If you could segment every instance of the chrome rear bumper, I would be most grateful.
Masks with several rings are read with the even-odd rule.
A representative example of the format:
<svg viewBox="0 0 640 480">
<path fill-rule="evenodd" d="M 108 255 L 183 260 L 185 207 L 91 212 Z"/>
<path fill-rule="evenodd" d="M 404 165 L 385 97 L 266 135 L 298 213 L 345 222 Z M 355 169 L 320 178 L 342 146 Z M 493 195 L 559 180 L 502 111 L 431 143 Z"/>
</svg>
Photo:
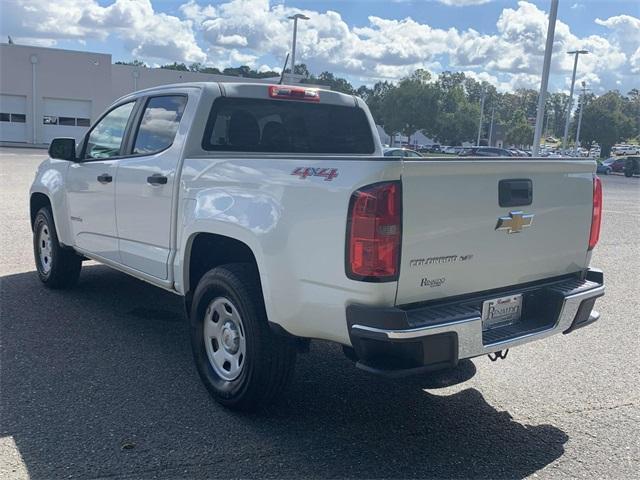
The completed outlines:
<svg viewBox="0 0 640 480">
<path fill-rule="evenodd" d="M 351 341 L 362 368 L 380 373 L 411 373 L 415 370 L 431 370 L 453 366 L 461 359 L 470 358 L 514 347 L 560 333 L 567 333 L 592 323 L 599 318 L 598 312 L 592 310 L 596 299 L 604 294 L 604 283 L 602 271 L 590 269 L 581 276 L 493 292 L 462 299 L 454 302 L 445 302 L 412 308 L 377 309 L 353 305 L 348 307 L 347 312 Z M 487 299 L 522 292 L 524 299 L 523 320 L 515 325 L 483 331 L 481 318 L 482 302 Z"/>
</svg>

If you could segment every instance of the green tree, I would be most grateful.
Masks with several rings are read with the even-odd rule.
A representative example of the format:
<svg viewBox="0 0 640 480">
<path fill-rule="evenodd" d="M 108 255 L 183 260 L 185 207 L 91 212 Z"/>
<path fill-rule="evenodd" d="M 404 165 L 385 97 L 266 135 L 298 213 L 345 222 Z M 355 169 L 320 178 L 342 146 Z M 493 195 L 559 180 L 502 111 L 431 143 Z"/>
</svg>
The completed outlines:
<svg viewBox="0 0 640 480">
<path fill-rule="evenodd" d="M 430 120 L 429 127 L 424 132 L 434 137 L 441 143 L 449 145 L 460 145 L 464 142 L 474 141 L 477 134 L 480 106 L 483 94 L 485 99 L 485 115 L 491 104 L 492 105 L 497 101 L 499 94 L 493 86 L 485 82 L 479 82 L 472 78 L 468 78 L 462 73 L 443 72 L 434 83 L 437 89 L 438 107 L 438 115 Z M 485 122 L 489 122 L 489 117 L 485 116 Z"/>
<path fill-rule="evenodd" d="M 392 90 L 396 88 L 392 83 L 385 81 L 383 82 L 378 82 L 371 88 L 363 85 L 357 89 L 356 94 L 366 102 L 376 123 L 380 125 L 384 125 L 383 108 L 384 97 Z"/>
<path fill-rule="evenodd" d="M 549 114 L 550 126 L 548 129 L 548 133 L 559 139 L 564 133 L 564 127 L 568 102 L 568 95 L 564 93 L 551 93 L 547 98 L 545 110 Z"/>
<path fill-rule="evenodd" d="M 143 62 L 139 60 L 135 59 L 131 61 L 116 61 L 115 64 L 118 65 L 125 65 L 141 67 L 147 67 L 147 65 Z"/>
<path fill-rule="evenodd" d="M 623 112 L 631 121 L 632 134 L 629 136 L 637 138 L 635 139 L 640 142 L 640 89 L 634 88 L 628 93 L 623 106 Z"/>
<path fill-rule="evenodd" d="M 477 133 L 479 114 L 479 107 L 471 104 L 466 101 L 458 106 L 455 112 L 445 112 L 441 113 L 438 119 L 436 132 L 433 136 L 440 142 L 447 145 L 461 145 L 463 142 L 475 140 L 474 137 Z"/>
<path fill-rule="evenodd" d="M 203 67 L 198 71 L 201 73 L 214 74 L 218 74 L 218 75 L 222 73 L 218 68 L 214 67 Z"/>
<path fill-rule="evenodd" d="M 164 69 L 182 71 L 187 71 L 189 70 L 185 64 L 183 63 L 179 63 L 175 62 L 171 64 L 162 65 L 160 68 Z"/>
<path fill-rule="evenodd" d="M 294 73 L 299 75 L 303 75 L 305 77 L 303 78 L 308 78 L 312 75 L 311 74 L 308 69 L 306 64 L 297 64 L 294 68 Z"/>
<path fill-rule="evenodd" d="M 316 83 L 316 84 L 329 86 L 331 89 L 342 93 L 351 94 L 351 95 L 355 93 L 355 90 L 351 84 L 347 80 L 343 78 L 337 77 L 331 72 L 326 71 L 321 73 L 318 77 L 311 76 L 310 83 Z"/>
<path fill-rule="evenodd" d="M 455 89 L 463 89 L 464 87 L 466 77 L 464 73 L 459 72 L 443 71 L 438 77 L 436 83 L 443 92 L 447 93 Z"/>
<path fill-rule="evenodd" d="M 522 109 L 515 112 L 510 123 L 510 125 L 506 135 L 506 143 L 517 146 L 527 146 L 532 145 L 534 136 L 534 129 L 528 122 L 524 111 Z"/>
<path fill-rule="evenodd" d="M 629 108 L 625 103 L 630 101 L 617 91 L 610 91 L 596 98 L 585 106 L 581 130 L 581 138 L 588 144 L 596 142 L 601 146 L 601 156 L 608 156 L 613 145 L 625 139 L 637 135 L 638 131 L 634 126 L 634 119 L 628 116 Z"/>
<path fill-rule="evenodd" d="M 391 134 L 400 133 L 408 137 L 410 143 L 411 137 L 416 131 L 421 130 L 429 135 L 435 128 L 435 120 L 438 116 L 438 89 L 436 85 L 430 82 L 431 76 L 427 71 L 416 71 L 413 75 L 400 81 L 398 86 L 387 91 L 381 105 L 381 114 L 385 130 Z"/>
</svg>

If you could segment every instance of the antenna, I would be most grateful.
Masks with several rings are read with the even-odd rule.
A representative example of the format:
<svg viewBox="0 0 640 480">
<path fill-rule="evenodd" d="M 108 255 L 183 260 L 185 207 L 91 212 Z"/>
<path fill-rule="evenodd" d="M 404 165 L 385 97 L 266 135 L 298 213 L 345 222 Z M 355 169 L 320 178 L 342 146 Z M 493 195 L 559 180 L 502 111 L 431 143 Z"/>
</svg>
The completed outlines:
<svg viewBox="0 0 640 480">
<path fill-rule="evenodd" d="M 279 82 L 279 84 L 282 84 L 284 79 L 285 71 L 288 63 L 289 57 L 289 53 L 287 53 L 285 60 L 285 61 L 281 74 Z"/>
</svg>

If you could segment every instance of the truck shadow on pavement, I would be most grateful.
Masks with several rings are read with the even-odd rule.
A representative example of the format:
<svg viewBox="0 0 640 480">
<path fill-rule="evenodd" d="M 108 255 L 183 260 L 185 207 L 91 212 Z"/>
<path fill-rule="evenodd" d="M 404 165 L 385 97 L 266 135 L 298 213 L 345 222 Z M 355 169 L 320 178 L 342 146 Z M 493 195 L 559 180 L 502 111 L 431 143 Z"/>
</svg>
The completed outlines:
<svg viewBox="0 0 640 480">
<path fill-rule="evenodd" d="M 423 391 L 433 383 L 428 377 L 396 382 L 378 378 L 356 370 L 336 346 L 322 342 L 314 343 L 309 354 L 299 356 L 295 380 L 282 402 L 258 414 L 244 415 L 226 411 L 209 398 L 192 364 L 188 332 L 180 298 L 101 266 L 85 266 L 77 289 L 67 292 L 45 290 L 32 272 L 0 277 L 1 350 L 0 391 L 0 437 L 12 437 L 31 478 L 128 476 L 134 478 L 244 477 L 401 478 L 524 478 L 562 456 L 568 435 L 552 425 L 524 425 L 488 404 L 478 390 L 459 386 L 456 393 L 446 394 L 441 390 Z"/>
</svg>

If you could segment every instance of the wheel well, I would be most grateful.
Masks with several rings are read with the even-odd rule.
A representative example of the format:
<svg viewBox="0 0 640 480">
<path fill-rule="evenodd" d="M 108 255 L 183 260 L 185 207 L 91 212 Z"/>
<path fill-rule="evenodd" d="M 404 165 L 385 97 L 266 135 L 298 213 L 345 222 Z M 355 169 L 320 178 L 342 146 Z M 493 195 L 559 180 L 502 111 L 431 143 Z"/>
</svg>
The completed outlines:
<svg viewBox="0 0 640 480">
<path fill-rule="evenodd" d="M 35 193 L 31 194 L 30 201 L 30 218 L 32 228 L 37 214 L 40 209 L 47 206 L 50 207 L 51 203 L 47 195 L 40 193 Z"/>
<path fill-rule="evenodd" d="M 231 263 L 249 263 L 254 266 L 257 274 L 258 270 L 257 263 L 254 255 L 250 248 L 244 243 L 238 240 L 228 237 L 220 235 L 205 233 L 200 233 L 193 239 L 188 263 L 189 281 L 187 300 L 188 302 L 195 289 L 199 281 L 206 272 L 220 265 Z"/>
</svg>

